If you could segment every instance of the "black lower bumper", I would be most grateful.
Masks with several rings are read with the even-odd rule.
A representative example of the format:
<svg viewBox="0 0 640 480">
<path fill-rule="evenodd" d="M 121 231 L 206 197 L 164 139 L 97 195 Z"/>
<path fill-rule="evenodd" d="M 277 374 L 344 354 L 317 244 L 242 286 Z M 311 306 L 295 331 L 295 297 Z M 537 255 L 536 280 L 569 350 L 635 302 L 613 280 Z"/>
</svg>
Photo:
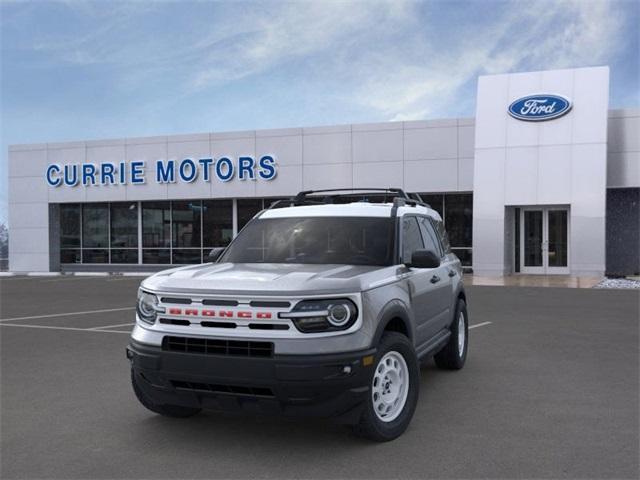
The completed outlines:
<svg viewBox="0 0 640 480">
<path fill-rule="evenodd" d="M 188 353 L 169 351 L 131 341 L 127 350 L 138 385 L 154 403 L 228 411 L 239 410 L 293 416 L 335 417 L 346 423 L 356 422 L 360 415 L 362 404 L 369 391 L 372 361 L 366 367 L 363 363 L 364 358 L 375 354 L 375 349 L 345 354 L 317 355 L 276 355 L 266 358 L 260 358 Z"/>
</svg>

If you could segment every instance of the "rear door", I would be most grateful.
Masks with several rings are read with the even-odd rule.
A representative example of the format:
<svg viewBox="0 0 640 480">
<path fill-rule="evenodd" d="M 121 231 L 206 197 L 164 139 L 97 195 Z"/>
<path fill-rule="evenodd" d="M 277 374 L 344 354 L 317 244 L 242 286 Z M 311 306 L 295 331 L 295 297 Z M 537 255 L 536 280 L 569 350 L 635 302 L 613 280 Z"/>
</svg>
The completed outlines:
<svg viewBox="0 0 640 480">
<path fill-rule="evenodd" d="M 453 291 L 453 283 L 450 274 L 452 269 L 447 257 L 443 246 L 429 218 L 420 216 L 418 220 L 426 249 L 434 251 L 438 255 L 441 260 L 441 266 L 433 270 L 433 274 L 430 280 L 436 293 L 433 304 L 430 306 L 433 312 L 433 321 L 436 326 L 438 331 L 447 327 L 451 319 L 451 303 Z"/>
<path fill-rule="evenodd" d="M 439 287 L 433 279 L 437 269 L 430 269 L 410 268 L 406 274 L 416 325 L 416 343 L 418 348 L 435 335 L 440 329 L 437 324 L 439 307 L 434 307 L 438 303 Z M 402 254 L 401 262 L 410 263 L 412 254 L 415 250 L 424 249 L 425 245 L 418 221 L 418 217 L 414 215 L 407 215 L 402 218 L 402 232 L 401 236 Z"/>
</svg>

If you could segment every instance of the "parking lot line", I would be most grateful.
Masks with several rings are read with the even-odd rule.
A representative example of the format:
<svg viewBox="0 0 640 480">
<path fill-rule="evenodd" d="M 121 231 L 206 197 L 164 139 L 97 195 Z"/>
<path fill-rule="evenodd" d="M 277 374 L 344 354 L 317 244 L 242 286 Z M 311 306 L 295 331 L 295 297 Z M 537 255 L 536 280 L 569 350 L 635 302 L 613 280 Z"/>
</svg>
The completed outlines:
<svg viewBox="0 0 640 480">
<path fill-rule="evenodd" d="M 0 326 L 5 327 L 31 328 L 42 329 L 60 330 L 75 331 L 93 332 L 112 333 L 116 333 L 131 334 L 131 331 L 107 330 L 98 330 L 82 328 L 68 327 L 49 326 L 41 325 L 23 325 L 14 324 L 0 323 Z"/>
<path fill-rule="evenodd" d="M 124 326 L 128 326 L 135 325 L 135 323 L 134 322 L 130 322 L 128 323 L 119 324 L 113 325 L 101 326 L 89 328 L 89 330 L 97 330 L 106 329 Z"/>
<path fill-rule="evenodd" d="M 104 276 L 65 276 L 61 277 L 52 279 L 42 280 L 41 283 L 67 282 L 74 281 L 88 280 L 95 279 L 100 279 L 104 280 Z"/>
<path fill-rule="evenodd" d="M 73 312 L 63 313 L 44 315 L 30 316 L 20 317 L 6 318 L 0 319 L 0 323 L 8 321 L 27 320 L 60 317 L 69 316 L 90 314 L 112 312 L 131 310 L 135 310 L 135 307 L 122 307 L 124 308 L 104 309 L 88 311 Z"/>
<path fill-rule="evenodd" d="M 472 325 L 469 326 L 468 329 L 472 329 L 480 327 L 485 326 L 492 324 L 492 322 L 488 321 L 486 322 L 484 322 Z"/>
</svg>

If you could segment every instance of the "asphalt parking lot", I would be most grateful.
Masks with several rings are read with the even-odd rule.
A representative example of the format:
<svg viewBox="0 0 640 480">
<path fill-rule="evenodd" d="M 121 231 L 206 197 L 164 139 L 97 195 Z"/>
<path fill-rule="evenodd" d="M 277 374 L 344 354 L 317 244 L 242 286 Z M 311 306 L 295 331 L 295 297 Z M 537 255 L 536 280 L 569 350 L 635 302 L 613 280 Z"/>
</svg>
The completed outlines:
<svg viewBox="0 0 640 480">
<path fill-rule="evenodd" d="M 184 420 L 157 417 L 138 404 L 130 387 L 125 348 L 134 312 L 133 306 L 140 277 L 14 277 L 0 280 L 1 390 L 1 478 L 510 478 L 638 478 L 639 372 L 638 368 L 639 291 L 536 288 L 468 287 L 471 321 L 469 356 L 466 367 L 460 372 L 441 372 L 430 362 L 422 370 L 420 400 L 412 423 L 405 435 L 388 444 L 373 444 L 352 435 L 344 427 L 321 421 L 280 419 L 207 413 Z"/>
</svg>

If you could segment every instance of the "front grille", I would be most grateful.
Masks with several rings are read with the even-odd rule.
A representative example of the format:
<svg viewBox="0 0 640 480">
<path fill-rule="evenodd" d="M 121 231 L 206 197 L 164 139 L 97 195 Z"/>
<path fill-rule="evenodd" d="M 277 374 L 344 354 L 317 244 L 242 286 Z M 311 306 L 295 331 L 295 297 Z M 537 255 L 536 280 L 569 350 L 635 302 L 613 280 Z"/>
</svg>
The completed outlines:
<svg viewBox="0 0 640 480">
<path fill-rule="evenodd" d="M 214 299 L 205 299 L 201 301 L 203 305 L 212 306 L 238 306 L 239 302 L 234 300 Z"/>
<path fill-rule="evenodd" d="M 235 386 L 231 385 L 209 384 L 183 381 L 171 380 L 172 386 L 177 389 L 195 391 L 217 393 L 222 393 L 238 395 L 243 395 L 267 397 L 274 397 L 273 391 L 269 388 L 259 387 Z"/>
<path fill-rule="evenodd" d="M 197 338 L 187 337 L 165 336 L 162 345 L 163 350 L 169 351 L 189 353 L 195 353 L 211 355 L 223 355 L 249 357 L 273 357 L 273 342 L 244 341 Z"/>
<path fill-rule="evenodd" d="M 255 301 L 250 301 L 249 305 L 252 307 L 261 308 L 261 307 L 266 308 L 290 308 L 290 302 L 286 301 L 259 301 L 253 300 Z"/>
<path fill-rule="evenodd" d="M 185 304 L 187 305 L 192 303 L 192 300 L 188 298 L 182 298 L 166 297 L 162 297 L 161 300 L 162 303 L 181 304 Z"/>
</svg>

